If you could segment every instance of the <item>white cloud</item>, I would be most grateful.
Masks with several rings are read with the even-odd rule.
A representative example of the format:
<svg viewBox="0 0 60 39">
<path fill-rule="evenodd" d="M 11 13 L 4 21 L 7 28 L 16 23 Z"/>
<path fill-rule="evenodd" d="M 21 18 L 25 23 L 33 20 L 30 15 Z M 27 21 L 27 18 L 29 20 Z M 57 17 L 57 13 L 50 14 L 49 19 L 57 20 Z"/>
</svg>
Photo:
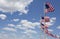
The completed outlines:
<svg viewBox="0 0 60 39">
<path fill-rule="evenodd" d="M 16 28 L 24 30 L 28 29 L 27 28 L 21 25 L 17 25 L 17 27 Z"/>
<path fill-rule="evenodd" d="M 11 12 L 20 11 L 22 13 L 28 14 L 26 13 L 30 10 L 26 9 L 27 8 L 29 4 L 32 4 L 30 3 L 34 1 L 32 0 L 0 0 L 0 11 L 7 12 Z"/>
<path fill-rule="evenodd" d="M 4 33 L 0 33 L 0 39 L 8 39 L 8 35 Z"/>
<path fill-rule="evenodd" d="M 35 28 L 40 26 L 40 23 L 38 22 L 33 22 L 26 20 L 21 20 L 19 24 L 17 25 L 16 26 L 17 29 L 25 30 L 21 33 L 23 33 L 28 36 L 31 37 L 32 37 L 32 34 L 37 34 L 38 33 L 35 29 Z M 32 31 L 32 29 L 33 29 L 33 30 Z"/>
<path fill-rule="evenodd" d="M 4 32 L 6 33 L 0 33 L 0 39 L 17 39 L 18 38 L 16 34 L 14 33 L 8 33 Z"/>
<path fill-rule="evenodd" d="M 16 26 L 13 24 L 8 24 L 8 26 L 12 27 Z"/>
<path fill-rule="evenodd" d="M 4 14 L 0 14 L 0 19 L 5 20 L 7 16 Z"/>
<path fill-rule="evenodd" d="M 48 29 L 48 31 L 53 32 L 53 30 L 52 29 Z"/>
<path fill-rule="evenodd" d="M 36 34 L 38 33 L 34 30 L 26 30 L 24 33 L 28 34 L 32 33 Z"/>
<path fill-rule="evenodd" d="M 55 22 L 56 21 L 56 17 L 52 17 L 50 20 L 50 22 Z"/>
<path fill-rule="evenodd" d="M 21 22 L 20 22 L 22 26 L 27 27 L 25 28 L 30 28 L 34 29 L 35 27 L 40 25 L 40 23 L 38 22 L 34 22 L 34 23 L 27 20 L 21 20 Z"/>
<path fill-rule="evenodd" d="M 11 38 L 8 39 L 27 39 L 28 38 L 29 39 L 33 38 L 32 39 L 34 38 L 34 36 L 32 36 L 38 34 L 37 30 L 34 29 L 39 26 L 40 26 L 40 23 L 38 22 L 33 22 L 26 20 L 22 20 L 18 23 L 20 24 L 13 25 L 15 24 L 8 24 L 8 26 L 3 28 L 1 28 L 5 31 L 15 32 L 21 34 L 21 33 L 23 34 L 18 36 L 17 34 L 15 38 L 15 36 L 12 37 L 14 38 L 10 37 L 12 35 L 7 36 Z M 22 32 L 19 31 L 22 30 Z M 7 39 L 9 38 L 5 38 Z M 19 32 L 16 32 L 17 31 Z M 37 36 L 38 36 L 39 35 L 37 35 Z M 3 38 L 2 37 L 2 39 L 3 39 Z"/>
<path fill-rule="evenodd" d="M 13 21 L 17 22 L 21 19 L 13 19 Z"/>
<path fill-rule="evenodd" d="M 60 29 L 60 26 L 58 26 L 57 29 Z"/>
<path fill-rule="evenodd" d="M 21 33 L 23 33 L 29 36 L 30 38 L 32 35 L 33 34 L 37 34 L 37 30 L 36 32 L 35 28 L 40 26 L 40 23 L 38 22 L 33 22 L 26 20 L 21 20 L 19 24 L 15 26 L 18 26 L 16 28 L 23 30 L 25 31 Z M 33 29 L 33 30 L 32 31 L 32 29 Z"/>
<path fill-rule="evenodd" d="M 10 31 L 16 32 L 16 29 L 7 27 L 6 27 L 4 28 L 3 29 L 3 30 Z"/>
<path fill-rule="evenodd" d="M 60 39 L 60 36 L 58 35 L 57 34 L 58 39 Z"/>
<path fill-rule="evenodd" d="M 48 25 L 48 27 L 49 27 L 54 24 L 50 22 L 48 22 L 44 23 Z"/>
</svg>

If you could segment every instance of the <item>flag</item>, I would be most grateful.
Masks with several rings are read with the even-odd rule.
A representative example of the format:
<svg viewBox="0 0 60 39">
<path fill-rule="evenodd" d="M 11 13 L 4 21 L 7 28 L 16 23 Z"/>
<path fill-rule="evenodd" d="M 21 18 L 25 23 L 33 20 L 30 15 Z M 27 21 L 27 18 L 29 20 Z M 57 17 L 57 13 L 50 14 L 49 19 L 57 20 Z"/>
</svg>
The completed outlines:
<svg viewBox="0 0 60 39">
<path fill-rule="evenodd" d="M 53 37 L 56 38 L 57 38 L 57 36 L 50 33 L 47 33 L 48 35 Z"/>
<path fill-rule="evenodd" d="M 50 22 L 50 18 L 47 16 L 44 17 L 45 22 Z"/>
<path fill-rule="evenodd" d="M 54 11 L 54 7 L 50 4 L 52 3 L 46 2 L 45 5 L 45 13 L 52 12 Z"/>
<path fill-rule="evenodd" d="M 50 22 L 50 18 L 47 16 L 43 17 L 42 16 L 42 21 L 45 22 Z"/>
<path fill-rule="evenodd" d="M 55 38 L 57 38 L 57 36 L 52 34 L 47 30 L 49 29 L 45 29 L 45 33 L 49 36 L 51 36 Z"/>
<path fill-rule="evenodd" d="M 50 20 L 48 16 L 44 16 L 46 17 L 41 17 L 41 27 L 43 30 L 49 27 L 47 26 L 49 25 L 45 24 L 45 22 L 49 22 Z"/>
</svg>

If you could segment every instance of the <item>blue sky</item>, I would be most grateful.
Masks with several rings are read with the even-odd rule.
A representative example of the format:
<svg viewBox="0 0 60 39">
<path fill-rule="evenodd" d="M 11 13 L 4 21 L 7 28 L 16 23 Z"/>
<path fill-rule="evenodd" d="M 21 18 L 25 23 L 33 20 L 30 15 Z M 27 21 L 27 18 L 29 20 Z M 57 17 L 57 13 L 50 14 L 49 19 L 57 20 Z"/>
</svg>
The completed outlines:
<svg viewBox="0 0 60 39">
<path fill-rule="evenodd" d="M 40 39 L 41 38 L 42 39 L 43 36 L 44 38 L 44 33 L 41 31 L 40 26 L 40 17 L 43 16 L 44 16 L 44 3 L 46 2 L 50 2 L 53 6 L 55 9 L 55 11 L 54 12 L 50 12 L 46 15 L 50 17 L 50 21 L 52 21 L 48 23 L 49 27 L 48 30 L 52 33 L 57 35 L 60 36 L 60 31 L 59 33 L 60 29 L 60 16 L 59 11 L 60 13 L 59 9 L 60 11 L 60 3 L 59 5 L 60 0 L 55 1 L 57 0 L 1 0 L 0 3 L 0 39 Z M 50 38 L 51 39 L 56 39 L 52 37 L 51 37 L 47 35 L 46 35 L 48 39 Z M 5 38 L 3 38 L 3 37 L 4 37 Z"/>
</svg>

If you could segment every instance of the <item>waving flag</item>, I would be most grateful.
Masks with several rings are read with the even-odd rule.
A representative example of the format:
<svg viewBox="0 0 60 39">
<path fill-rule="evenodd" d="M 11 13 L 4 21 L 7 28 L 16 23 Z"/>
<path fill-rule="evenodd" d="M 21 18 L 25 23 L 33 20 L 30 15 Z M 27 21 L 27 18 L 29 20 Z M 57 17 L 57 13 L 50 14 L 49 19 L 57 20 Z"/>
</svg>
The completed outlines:
<svg viewBox="0 0 60 39">
<path fill-rule="evenodd" d="M 50 18 L 47 16 L 43 17 L 42 16 L 42 21 L 45 22 L 50 22 Z"/>
<path fill-rule="evenodd" d="M 46 34 L 55 38 L 57 38 L 57 36 L 52 34 L 46 29 L 45 32 Z"/>
<path fill-rule="evenodd" d="M 47 16 L 44 17 L 45 22 L 50 22 L 50 18 Z"/>
<path fill-rule="evenodd" d="M 42 17 L 41 22 L 41 28 L 44 29 L 48 28 L 48 25 L 45 24 L 45 22 L 49 22 L 49 17 Z"/>
<path fill-rule="evenodd" d="M 48 2 L 46 2 L 45 5 L 45 13 L 52 12 L 54 11 L 54 7 Z"/>
</svg>

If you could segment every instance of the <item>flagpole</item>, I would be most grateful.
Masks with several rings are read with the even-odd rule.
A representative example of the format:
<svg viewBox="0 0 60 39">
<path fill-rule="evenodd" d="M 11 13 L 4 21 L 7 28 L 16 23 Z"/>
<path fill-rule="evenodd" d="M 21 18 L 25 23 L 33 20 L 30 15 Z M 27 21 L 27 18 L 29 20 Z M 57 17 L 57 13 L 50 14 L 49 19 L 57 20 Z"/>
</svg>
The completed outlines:
<svg viewBox="0 0 60 39">
<path fill-rule="evenodd" d="M 41 20 L 42 20 L 40 16 L 40 29 L 42 33 L 43 32 L 43 31 L 41 27 L 42 25 L 41 24 Z M 40 36 L 40 39 L 43 39 L 42 35 L 41 37 L 42 34 L 41 32 Z"/>
<path fill-rule="evenodd" d="M 47 38 L 45 32 L 46 28 L 44 28 L 44 39 L 46 39 Z M 44 18 L 46 16 L 45 9 L 45 2 L 44 5 Z M 45 26 L 45 22 L 44 20 L 44 24 Z M 45 21 L 45 18 L 44 19 Z"/>
<path fill-rule="evenodd" d="M 44 9 L 43 11 L 44 11 L 43 13 L 44 13 L 44 18 L 46 15 L 44 10 L 45 10 L 45 6 L 43 8 Z M 45 37 L 43 39 L 46 39 L 46 35 L 45 35 L 45 29 L 44 29 L 44 35 L 43 36 Z M 41 21 L 40 21 L 40 26 L 43 26 L 41 25 Z M 44 21 L 44 25 L 45 25 L 45 21 Z M 42 28 L 40 28 L 42 32 Z M 42 20 L 40 16 L 40 19 Z M 40 39 L 41 39 L 41 36 Z M 45 5 L 45 3 L 44 4 Z M 44 19 L 45 20 L 45 19 Z"/>
</svg>

